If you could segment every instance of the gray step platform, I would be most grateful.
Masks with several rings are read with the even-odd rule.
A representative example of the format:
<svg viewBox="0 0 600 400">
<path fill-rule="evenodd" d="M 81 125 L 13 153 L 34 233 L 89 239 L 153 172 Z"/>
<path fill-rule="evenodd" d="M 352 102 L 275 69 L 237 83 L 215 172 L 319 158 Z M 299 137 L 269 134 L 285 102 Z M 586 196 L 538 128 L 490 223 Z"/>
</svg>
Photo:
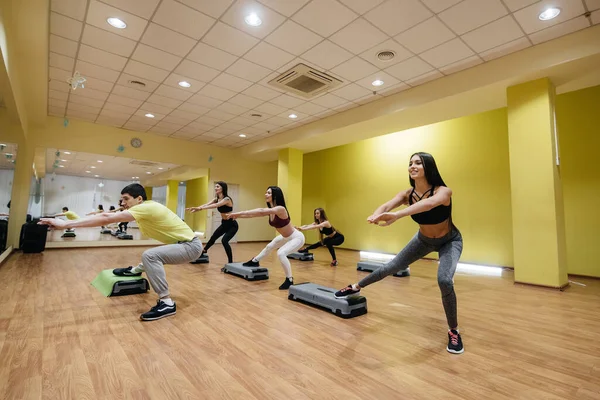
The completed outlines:
<svg viewBox="0 0 600 400">
<path fill-rule="evenodd" d="M 101 234 L 112 234 L 112 231 L 109 229 L 102 229 L 101 232 Z"/>
<path fill-rule="evenodd" d="M 359 261 L 357 265 L 357 270 L 362 271 L 366 271 L 371 272 L 376 270 L 385 264 L 385 262 L 369 261 Z M 393 274 L 393 276 L 398 277 L 405 277 L 410 276 L 410 268 L 407 268 L 406 270 Z"/>
<path fill-rule="evenodd" d="M 302 261 L 313 261 L 314 257 L 312 253 L 305 253 L 295 252 L 288 255 L 287 254 L 287 258 L 292 259 L 294 259 Z"/>
<path fill-rule="evenodd" d="M 238 276 L 250 281 L 260 280 L 264 280 L 269 279 L 268 269 L 264 267 L 246 267 L 241 264 L 243 263 L 227 263 L 221 270 L 222 272 Z"/>
<path fill-rule="evenodd" d="M 73 230 L 67 229 L 61 236 L 62 238 L 69 237 L 76 237 L 75 231 Z"/>
<path fill-rule="evenodd" d="M 120 234 L 122 235 L 118 235 L 117 238 L 123 240 L 133 240 L 133 235 L 127 234 Z"/>
<path fill-rule="evenodd" d="M 313 283 L 306 282 L 292 285 L 289 289 L 288 299 L 297 301 L 324 309 L 330 311 L 340 318 L 353 318 L 367 313 L 367 301 L 365 297 L 359 295 L 350 297 L 345 299 L 337 299 L 334 297 L 335 289 L 330 288 Z"/>
<path fill-rule="evenodd" d="M 202 254 L 199 258 L 193 261 L 191 261 L 191 264 L 198 264 L 209 263 L 209 259 L 208 254 Z"/>
</svg>

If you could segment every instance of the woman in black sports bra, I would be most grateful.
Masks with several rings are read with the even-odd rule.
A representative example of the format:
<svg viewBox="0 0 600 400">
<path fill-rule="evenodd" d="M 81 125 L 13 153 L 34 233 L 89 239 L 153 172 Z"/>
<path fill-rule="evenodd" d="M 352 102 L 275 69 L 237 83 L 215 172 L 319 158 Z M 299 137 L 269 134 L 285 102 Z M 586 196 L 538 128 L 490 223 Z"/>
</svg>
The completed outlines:
<svg viewBox="0 0 600 400">
<path fill-rule="evenodd" d="M 393 199 L 382 205 L 366 220 L 370 223 L 387 226 L 403 217 L 409 216 L 419 224 L 419 231 L 396 257 L 355 284 L 349 285 L 334 294 L 336 298 L 346 298 L 359 293 L 362 288 L 409 267 L 412 263 L 435 251 L 439 252 L 438 282 L 449 329 L 447 351 L 454 354 L 462 353 L 464 349 L 458 329 L 457 314 L 457 303 L 454 287 L 453 277 L 462 252 L 463 244 L 461 234 L 452 222 L 451 212 L 452 200 L 452 192 L 445 184 L 440 175 L 433 157 L 427 153 L 419 152 L 411 156 L 408 169 L 411 188 L 400 192 Z M 409 206 L 396 212 L 390 211 L 402 205 Z"/>
<path fill-rule="evenodd" d="M 327 246 L 332 258 L 331 266 L 337 266 L 338 264 L 333 246 L 340 246 L 344 241 L 344 236 L 331 225 L 323 208 L 316 208 L 314 211 L 314 221 L 311 225 L 306 225 L 296 228 L 300 231 L 303 231 L 315 229 L 319 229 L 319 242 L 316 243 L 309 246 L 304 249 L 300 250 L 300 252 L 306 253 L 310 250 L 323 246 Z"/>
<path fill-rule="evenodd" d="M 228 258 L 228 263 L 232 263 L 233 259 L 232 250 L 229 242 L 237 232 L 239 228 L 237 221 L 229 219 L 225 216 L 233 211 L 233 200 L 228 196 L 227 189 L 227 183 L 218 180 L 215 184 L 215 198 L 209 203 L 196 207 L 186 208 L 186 211 L 195 212 L 207 209 L 212 209 L 216 208 L 221 214 L 222 219 L 221 224 L 215 231 L 205 246 L 202 255 L 206 254 L 208 250 L 215 242 L 219 237 L 223 236 L 222 243 Z"/>
</svg>

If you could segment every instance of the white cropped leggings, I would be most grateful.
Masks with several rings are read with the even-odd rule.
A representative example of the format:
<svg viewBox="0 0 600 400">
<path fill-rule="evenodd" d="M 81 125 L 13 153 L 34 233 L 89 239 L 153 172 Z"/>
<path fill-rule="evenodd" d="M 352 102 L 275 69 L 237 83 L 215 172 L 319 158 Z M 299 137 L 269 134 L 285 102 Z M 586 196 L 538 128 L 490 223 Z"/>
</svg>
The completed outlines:
<svg viewBox="0 0 600 400">
<path fill-rule="evenodd" d="M 278 248 L 277 255 L 283 268 L 287 278 L 292 278 L 291 264 L 287 257 L 291 253 L 298 251 L 305 243 L 305 236 L 299 231 L 294 229 L 294 232 L 289 236 L 284 238 L 282 235 L 279 235 L 272 240 L 260 253 L 260 254 L 253 259 L 259 261 L 266 256 L 273 250 Z"/>
</svg>

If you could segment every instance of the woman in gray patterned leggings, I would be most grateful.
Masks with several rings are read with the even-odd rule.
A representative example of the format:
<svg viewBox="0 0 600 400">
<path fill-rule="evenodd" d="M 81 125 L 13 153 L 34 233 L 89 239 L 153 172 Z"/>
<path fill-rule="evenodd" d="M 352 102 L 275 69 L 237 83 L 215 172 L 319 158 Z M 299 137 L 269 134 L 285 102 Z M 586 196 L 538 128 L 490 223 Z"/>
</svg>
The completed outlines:
<svg viewBox="0 0 600 400">
<path fill-rule="evenodd" d="M 457 314 L 457 303 L 454 289 L 453 278 L 463 247 L 462 235 L 452 222 L 451 213 L 452 204 L 451 200 L 452 192 L 445 184 L 440 175 L 433 157 L 427 153 L 419 152 L 411 156 L 408 169 L 411 188 L 400 192 L 393 199 L 382 205 L 366 220 L 370 223 L 387 226 L 403 217 L 409 216 L 419 224 L 419 230 L 404 249 L 390 261 L 367 276 L 359 282 L 348 286 L 335 293 L 335 298 L 345 298 L 359 294 L 361 289 L 386 277 L 406 269 L 414 262 L 435 251 L 439 252 L 438 282 L 441 292 L 443 305 L 449 327 L 447 351 L 456 354 L 462 353 L 464 349 L 458 329 Z M 396 212 L 390 211 L 402 205 L 409 206 Z"/>
</svg>

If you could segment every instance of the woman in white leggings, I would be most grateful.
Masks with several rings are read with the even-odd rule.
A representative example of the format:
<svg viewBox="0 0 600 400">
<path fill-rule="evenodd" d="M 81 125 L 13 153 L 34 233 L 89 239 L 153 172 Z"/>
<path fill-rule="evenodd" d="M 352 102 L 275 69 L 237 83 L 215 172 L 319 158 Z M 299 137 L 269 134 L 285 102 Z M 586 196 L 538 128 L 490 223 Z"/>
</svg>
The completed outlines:
<svg viewBox="0 0 600 400">
<path fill-rule="evenodd" d="M 276 229 L 279 235 L 275 238 L 261 251 L 259 255 L 247 262 L 243 263 L 244 266 L 251 267 L 260 266 L 259 261 L 270 253 L 273 249 L 278 249 L 277 254 L 286 276 L 285 282 L 278 288 L 281 290 L 287 290 L 293 283 L 291 265 L 287 257 L 291 253 L 298 251 L 305 244 L 305 238 L 303 234 L 294 228 L 289 215 L 282 190 L 276 186 L 269 186 L 266 192 L 265 197 L 268 208 L 262 208 L 226 214 L 229 219 L 244 218 L 250 218 L 264 216 L 269 216 L 269 224 Z"/>
</svg>

